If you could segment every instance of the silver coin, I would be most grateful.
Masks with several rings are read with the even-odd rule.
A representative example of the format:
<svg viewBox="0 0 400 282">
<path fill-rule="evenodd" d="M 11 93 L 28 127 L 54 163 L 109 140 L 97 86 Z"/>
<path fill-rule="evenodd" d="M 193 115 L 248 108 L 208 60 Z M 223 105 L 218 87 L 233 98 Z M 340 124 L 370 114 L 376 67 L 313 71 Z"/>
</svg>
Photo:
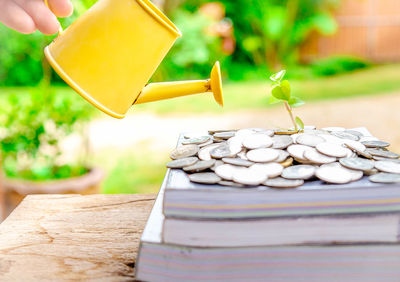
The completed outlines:
<svg viewBox="0 0 400 282">
<path fill-rule="evenodd" d="M 332 132 L 336 132 L 345 131 L 346 129 L 342 127 L 326 127 L 321 129 L 327 131 Z"/>
<path fill-rule="evenodd" d="M 362 144 L 369 148 L 380 148 L 389 147 L 390 145 L 390 143 L 382 141 L 365 141 L 363 142 L 362 143 Z"/>
<path fill-rule="evenodd" d="M 279 177 L 278 178 L 268 179 L 262 184 L 269 187 L 278 188 L 296 188 L 303 185 L 304 184 L 304 180 L 291 180 Z"/>
<path fill-rule="evenodd" d="M 300 160 L 306 161 L 308 160 L 304 159 L 304 153 L 305 151 L 310 149 L 311 147 L 303 145 L 292 145 L 287 148 L 287 152 L 294 158 Z"/>
<path fill-rule="evenodd" d="M 325 142 L 317 145 L 316 148 L 318 151 L 319 152 L 328 156 L 340 158 L 345 157 L 348 155 L 348 149 L 340 145 L 332 143 Z"/>
<path fill-rule="evenodd" d="M 199 147 L 202 148 L 209 145 L 213 144 L 213 140 L 211 137 L 209 140 L 201 144 L 199 144 Z"/>
<path fill-rule="evenodd" d="M 231 187 L 238 188 L 242 188 L 246 186 L 238 183 L 236 183 L 232 181 L 222 180 L 218 182 L 219 185 Z"/>
<path fill-rule="evenodd" d="M 193 182 L 203 184 L 216 184 L 221 181 L 221 178 L 214 173 L 208 172 L 206 173 L 197 173 L 189 175 L 189 178 L 191 182 Z"/>
<path fill-rule="evenodd" d="M 210 170 L 214 171 L 214 173 L 217 167 L 225 164 L 224 162 L 220 160 L 216 160 L 216 161 L 213 167 L 210 168 Z"/>
<path fill-rule="evenodd" d="M 235 134 L 235 136 L 245 136 L 253 134 L 257 132 L 257 131 L 251 128 L 245 128 L 247 129 L 242 129 L 238 130 Z"/>
<path fill-rule="evenodd" d="M 366 149 L 365 145 L 358 141 L 349 140 L 345 140 L 344 143 L 345 146 L 350 149 L 356 152 L 364 152 Z"/>
<path fill-rule="evenodd" d="M 374 161 L 369 160 L 361 158 L 340 158 L 339 161 L 341 165 L 347 168 L 355 170 L 366 171 L 373 169 L 375 164 L 374 165 Z"/>
<path fill-rule="evenodd" d="M 168 162 L 166 166 L 169 168 L 178 169 L 178 168 L 182 168 L 188 166 L 193 165 L 198 162 L 198 158 L 196 157 L 188 157 L 190 158 L 186 158 L 174 160 L 170 162 Z"/>
<path fill-rule="evenodd" d="M 202 136 L 200 137 L 192 138 L 183 140 L 182 143 L 184 145 L 196 144 L 197 145 L 202 144 L 210 140 L 211 139 L 210 136 Z"/>
<path fill-rule="evenodd" d="M 220 159 L 228 157 L 234 157 L 236 154 L 233 153 L 230 148 L 229 145 L 225 144 L 223 144 L 210 151 L 210 154 L 212 158 L 216 159 Z"/>
<path fill-rule="evenodd" d="M 215 172 L 217 175 L 225 180 L 231 180 L 233 179 L 233 175 L 236 173 L 237 169 L 237 167 L 232 165 L 226 164 L 219 166 L 215 169 Z"/>
<path fill-rule="evenodd" d="M 361 138 L 362 137 L 364 137 L 364 134 L 358 131 L 354 130 L 346 130 L 343 132 L 347 133 L 357 136 Z"/>
<path fill-rule="evenodd" d="M 282 173 L 282 177 L 288 179 L 299 179 L 306 180 L 311 178 L 314 176 L 316 169 L 314 166 L 310 165 L 296 165 L 284 169 Z"/>
<path fill-rule="evenodd" d="M 400 174 L 400 163 L 397 163 L 389 161 L 376 161 L 375 164 L 375 168 L 382 172 L 398 174 Z"/>
<path fill-rule="evenodd" d="M 257 133 L 266 135 L 270 137 L 273 137 L 274 135 L 274 131 L 272 130 L 260 130 L 262 131 L 258 131 Z"/>
<path fill-rule="evenodd" d="M 370 141 L 380 141 L 377 137 L 371 136 L 365 136 L 361 137 L 359 141 L 361 142 Z"/>
<path fill-rule="evenodd" d="M 323 167 L 320 167 L 320 168 L 316 170 L 316 177 L 325 182 L 333 184 L 344 184 L 349 183 L 351 182 L 353 178 L 351 173 L 346 169 L 341 167 L 332 167 L 327 166 Z"/>
<path fill-rule="evenodd" d="M 272 146 L 273 142 L 272 138 L 270 136 L 263 134 L 257 133 L 246 136 L 243 140 L 243 141 L 242 145 L 248 149 L 250 149 L 267 148 Z"/>
<path fill-rule="evenodd" d="M 251 170 L 257 170 L 266 175 L 267 175 L 268 178 L 274 178 L 278 176 L 280 176 L 283 171 L 284 167 L 280 164 L 276 163 L 269 163 L 267 164 L 255 164 L 250 167 Z"/>
<path fill-rule="evenodd" d="M 214 134 L 213 135 L 214 138 L 227 140 L 228 139 L 234 136 L 235 136 L 236 132 L 234 131 L 227 131 L 225 132 L 218 132 Z"/>
<path fill-rule="evenodd" d="M 361 179 L 364 175 L 363 171 L 350 169 L 346 168 L 343 169 L 347 169 L 348 173 L 349 171 L 352 177 L 351 182 L 357 181 Z"/>
<path fill-rule="evenodd" d="M 313 147 L 315 147 L 317 144 L 325 142 L 325 140 L 324 138 L 317 135 L 312 134 L 308 134 L 304 133 L 305 134 L 300 134 L 296 139 L 296 143 L 302 145 Z"/>
<path fill-rule="evenodd" d="M 194 144 L 190 145 L 183 145 L 176 148 L 170 155 L 171 159 L 175 160 L 185 158 L 191 157 L 196 155 L 199 151 L 199 146 Z"/>
<path fill-rule="evenodd" d="M 214 166 L 216 161 L 214 160 L 209 160 L 205 161 L 199 161 L 194 164 L 183 168 L 184 171 L 189 172 L 195 172 L 195 173 L 204 171 L 205 170 L 209 169 Z"/>
<path fill-rule="evenodd" d="M 269 148 L 260 148 L 262 149 L 257 149 L 248 151 L 246 155 L 246 156 L 250 162 L 251 161 L 259 163 L 265 163 L 274 161 L 278 159 L 279 155 L 279 151 L 275 149 Z"/>
<path fill-rule="evenodd" d="M 309 148 L 311 149 L 305 151 L 304 154 L 304 158 L 312 162 L 312 163 L 321 164 L 325 164 L 334 162 L 338 159 L 336 157 L 332 157 L 319 153 L 316 149 L 312 148 Z"/>
<path fill-rule="evenodd" d="M 400 159 L 393 159 L 381 157 L 375 156 L 373 156 L 373 159 L 377 161 L 389 161 L 397 163 L 400 163 Z"/>
<path fill-rule="evenodd" d="M 272 148 L 277 149 L 285 149 L 289 146 L 293 144 L 293 140 L 291 136 L 285 135 L 281 135 L 279 136 L 275 136 L 272 138 L 273 142 Z"/>
<path fill-rule="evenodd" d="M 278 163 L 283 162 L 290 156 L 288 152 L 283 150 L 278 150 L 279 154 L 279 157 L 274 161 Z"/>
<path fill-rule="evenodd" d="M 220 146 L 220 144 L 212 144 L 205 146 L 199 150 L 198 155 L 199 159 L 202 160 L 211 160 L 212 158 L 210 154 L 211 151 Z"/>
<path fill-rule="evenodd" d="M 233 176 L 233 181 L 240 184 L 246 185 L 257 186 L 267 180 L 268 176 L 261 171 L 257 170 L 253 170 L 249 168 L 239 168 Z"/>
<path fill-rule="evenodd" d="M 332 135 L 339 138 L 348 140 L 359 141 L 360 139 L 360 137 L 352 134 L 345 131 L 335 131 L 330 133 Z"/>
<path fill-rule="evenodd" d="M 223 158 L 222 161 L 227 164 L 236 165 L 234 166 L 248 167 L 252 166 L 254 163 L 247 160 L 244 160 L 240 158 Z"/>
<path fill-rule="evenodd" d="M 400 155 L 393 152 L 377 149 L 367 149 L 366 152 L 367 152 L 374 156 L 387 158 L 394 159 L 398 159 L 400 156 Z"/>
<path fill-rule="evenodd" d="M 388 184 L 391 183 L 400 183 L 400 174 L 381 173 L 379 173 L 369 177 L 369 179 L 371 182 Z"/>
</svg>

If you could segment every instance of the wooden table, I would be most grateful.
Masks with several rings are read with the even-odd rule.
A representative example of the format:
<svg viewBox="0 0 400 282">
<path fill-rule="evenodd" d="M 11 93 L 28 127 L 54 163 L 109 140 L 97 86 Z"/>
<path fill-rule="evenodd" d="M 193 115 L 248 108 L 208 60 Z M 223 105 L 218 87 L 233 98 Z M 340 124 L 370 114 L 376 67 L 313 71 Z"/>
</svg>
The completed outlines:
<svg viewBox="0 0 400 282">
<path fill-rule="evenodd" d="M 140 237 L 156 196 L 151 195 L 93 195 L 89 196 L 71 195 L 48 195 L 28 196 L 21 204 L 0 226 L 0 281 L 46 281 L 72 280 L 117 281 L 133 280 L 135 261 L 138 249 Z"/>
</svg>

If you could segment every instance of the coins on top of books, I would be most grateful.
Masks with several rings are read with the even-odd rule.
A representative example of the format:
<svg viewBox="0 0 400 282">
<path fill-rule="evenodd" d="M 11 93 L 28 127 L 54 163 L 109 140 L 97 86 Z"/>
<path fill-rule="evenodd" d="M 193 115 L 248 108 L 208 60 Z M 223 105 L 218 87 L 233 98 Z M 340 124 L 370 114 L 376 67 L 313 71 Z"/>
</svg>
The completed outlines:
<svg viewBox="0 0 400 282">
<path fill-rule="evenodd" d="M 400 155 L 389 150 L 389 143 L 372 136 L 365 136 L 362 131 L 345 129 L 340 127 L 331 127 L 320 129 L 309 126 L 301 132 L 255 128 L 248 128 L 237 130 L 219 130 L 201 134 L 195 133 L 185 134 L 181 144 L 170 154 L 171 160 L 166 167 L 173 169 L 181 169 L 188 173 L 190 181 L 203 184 L 215 184 L 240 188 L 253 187 L 261 185 L 273 188 L 295 188 L 303 185 L 310 181 L 319 180 L 332 184 L 344 184 L 357 181 L 364 177 L 369 177 L 370 182 L 383 183 L 393 183 L 400 182 Z"/>
</svg>

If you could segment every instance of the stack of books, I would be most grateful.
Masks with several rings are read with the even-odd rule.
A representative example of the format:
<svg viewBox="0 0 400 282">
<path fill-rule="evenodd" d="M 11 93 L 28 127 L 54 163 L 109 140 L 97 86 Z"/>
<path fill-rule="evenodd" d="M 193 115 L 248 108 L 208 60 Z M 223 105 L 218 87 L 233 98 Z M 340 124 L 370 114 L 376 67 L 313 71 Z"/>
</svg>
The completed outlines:
<svg viewBox="0 0 400 282">
<path fill-rule="evenodd" d="M 142 236 L 136 268 L 136 278 L 145 281 L 345 281 L 400 281 L 400 185 L 393 184 L 389 185 L 371 183 L 366 179 L 344 185 L 326 185 L 319 181 L 311 182 L 297 189 L 283 190 L 261 187 L 249 189 L 197 184 L 191 182 L 185 172 L 173 169 L 168 171 Z"/>
</svg>

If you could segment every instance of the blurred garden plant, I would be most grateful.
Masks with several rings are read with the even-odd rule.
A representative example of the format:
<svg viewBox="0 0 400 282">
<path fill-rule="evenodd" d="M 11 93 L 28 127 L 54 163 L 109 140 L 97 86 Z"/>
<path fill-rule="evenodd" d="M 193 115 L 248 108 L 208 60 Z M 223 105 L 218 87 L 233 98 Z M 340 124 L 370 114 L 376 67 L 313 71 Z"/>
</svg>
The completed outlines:
<svg viewBox="0 0 400 282">
<path fill-rule="evenodd" d="M 85 124 L 91 116 L 92 107 L 77 95 L 54 95 L 53 91 L 47 86 L 45 81 L 35 90 L 30 91 L 28 95 L 10 95 L 6 103 L 1 103 L 0 114 L 0 141 L 3 169 L 7 177 L 12 177 L 33 180 L 46 180 L 72 177 L 81 175 L 87 172 L 87 154 L 81 155 L 73 161 L 63 155 L 61 143 L 69 134 L 80 132 L 84 137 Z M 87 147 L 83 146 L 83 150 L 87 153 Z"/>
<path fill-rule="evenodd" d="M 291 86 L 288 80 L 283 80 L 287 70 L 283 70 L 271 76 L 270 78 L 273 82 L 272 87 L 272 94 L 269 101 L 271 104 L 279 102 L 283 102 L 293 124 L 295 132 L 297 132 L 304 129 L 304 124 L 302 120 L 298 117 L 294 118 L 293 112 L 293 108 L 298 107 L 306 103 L 291 93 Z"/>
</svg>

